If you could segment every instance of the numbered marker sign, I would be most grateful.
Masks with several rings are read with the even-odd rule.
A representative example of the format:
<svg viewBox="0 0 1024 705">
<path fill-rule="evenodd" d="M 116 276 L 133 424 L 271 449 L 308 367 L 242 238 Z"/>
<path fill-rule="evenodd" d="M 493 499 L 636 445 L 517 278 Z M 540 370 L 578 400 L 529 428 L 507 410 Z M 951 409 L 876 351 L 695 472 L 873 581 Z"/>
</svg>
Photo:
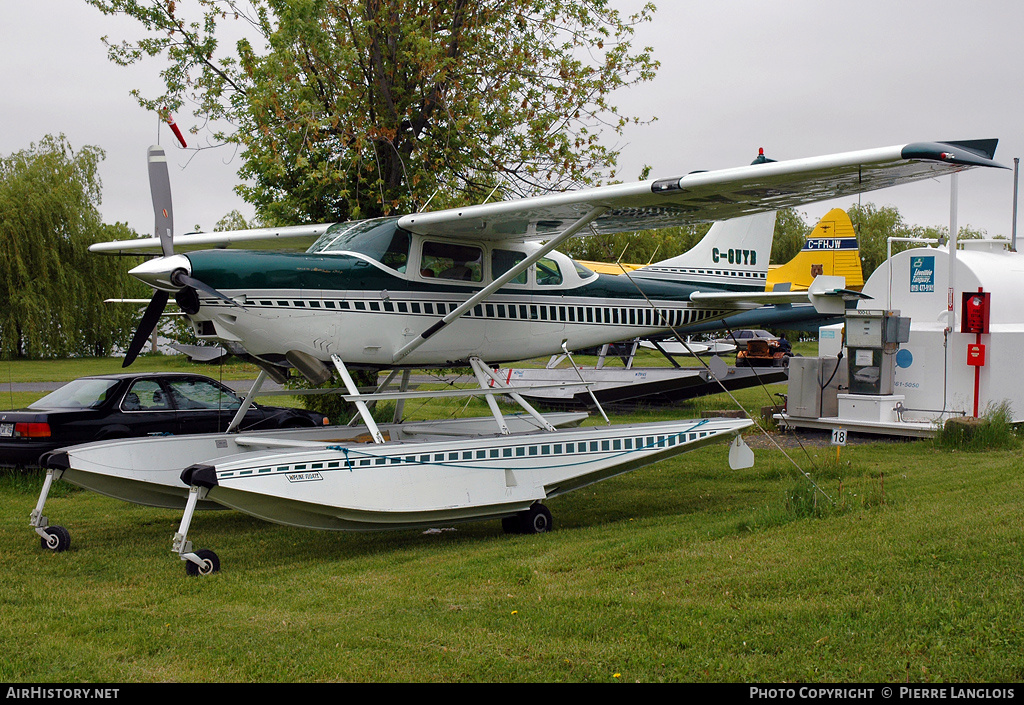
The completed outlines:
<svg viewBox="0 0 1024 705">
<path fill-rule="evenodd" d="M 847 429 L 832 429 L 831 445 L 836 446 L 845 446 L 847 443 Z"/>
</svg>

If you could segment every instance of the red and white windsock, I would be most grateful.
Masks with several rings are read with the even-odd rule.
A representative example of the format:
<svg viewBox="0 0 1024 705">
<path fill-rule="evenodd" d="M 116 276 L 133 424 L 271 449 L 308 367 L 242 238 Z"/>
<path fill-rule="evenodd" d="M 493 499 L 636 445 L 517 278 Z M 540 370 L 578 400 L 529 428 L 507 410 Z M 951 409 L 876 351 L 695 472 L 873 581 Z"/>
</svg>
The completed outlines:
<svg viewBox="0 0 1024 705">
<path fill-rule="evenodd" d="M 175 122 L 170 112 L 165 107 L 165 113 L 166 119 L 171 129 L 183 148 L 188 148 L 181 132 Z"/>
</svg>

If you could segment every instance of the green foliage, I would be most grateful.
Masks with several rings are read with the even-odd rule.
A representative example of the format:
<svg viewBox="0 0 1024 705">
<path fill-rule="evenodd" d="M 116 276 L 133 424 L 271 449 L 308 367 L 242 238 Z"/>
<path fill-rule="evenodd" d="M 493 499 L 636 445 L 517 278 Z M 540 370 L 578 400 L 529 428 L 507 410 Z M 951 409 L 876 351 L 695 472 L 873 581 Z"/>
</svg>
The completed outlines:
<svg viewBox="0 0 1024 705">
<path fill-rule="evenodd" d="M 87 146 L 76 152 L 64 136 L 48 136 L 26 150 L 0 158 L 0 350 L 4 357 L 61 357 L 81 355 L 107 355 L 116 346 L 126 345 L 134 328 L 135 308 L 104 304 L 104 298 L 145 296 L 142 285 L 127 277 L 123 261 L 89 254 L 86 248 L 94 242 L 135 237 L 135 233 L 124 224 L 104 225 L 97 207 L 100 201 L 99 163 L 104 155 L 99 148 Z"/>
<path fill-rule="evenodd" d="M 771 264 L 784 264 L 797 255 L 803 247 L 807 235 L 811 232 L 812 226 L 807 224 L 795 209 L 789 208 L 777 212 L 770 260 Z"/>
<path fill-rule="evenodd" d="M 985 414 L 977 419 L 969 418 L 954 418 L 947 421 L 936 436 L 934 441 L 937 446 L 944 449 L 976 452 L 997 449 L 1019 448 L 1020 440 L 1016 434 L 1012 420 L 1011 408 L 1007 400 L 989 406 Z"/>
<path fill-rule="evenodd" d="M 300 396 L 301 404 L 305 408 L 328 416 L 333 424 L 346 424 L 357 412 L 355 404 L 348 402 L 339 394 L 305 394 Z M 319 388 L 324 389 L 331 389 L 341 387 L 341 381 L 334 375 L 329 381 L 316 387 L 300 375 L 293 375 L 283 384 L 288 389 L 306 390 Z M 354 381 L 361 390 L 371 391 L 376 387 L 377 375 L 376 371 L 355 370 L 351 372 Z"/>
<path fill-rule="evenodd" d="M 933 239 L 947 240 L 949 233 L 948 227 L 927 227 L 910 225 L 906 223 L 896 207 L 890 206 L 880 207 L 870 203 L 851 207 L 848 212 L 857 234 L 862 262 L 863 275 L 866 280 L 875 269 L 885 261 L 888 251 L 888 237 L 921 238 L 924 245 L 930 244 Z M 958 228 L 958 239 L 977 239 L 987 237 L 986 232 L 965 226 Z M 920 245 L 910 242 L 893 242 L 891 246 L 891 254 L 895 254 Z"/>
<path fill-rule="evenodd" d="M 242 193 L 268 224 L 367 217 L 420 208 L 430 199 L 432 207 L 481 201 L 499 186 L 504 195 L 556 190 L 613 177 L 617 152 L 600 143 L 603 130 L 618 134 L 632 118 L 620 114 L 608 98 L 617 89 L 652 78 L 658 65 L 647 48 L 635 52 L 630 41 L 636 26 L 653 18 L 653 4 L 625 18 L 605 0 L 582 3 L 560 0 L 257 0 L 247 5 L 201 0 L 186 7 L 161 0 L 86 0 L 106 14 L 123 14 L 138 20 L 147 35 L 134 41 L 108 42 L 110 59 L 126 66 L 150 57 L 164 57 L 165 93 L 151 98 L 135 93 L 141 105 L 155 111 L 193 105 L 197 121 L 212 131 L 212 140 L 243 147 Z M 232 47 L 219 41 L 227 34 L 238 38 Z"/>
<path fill-rule="evenodd" d="M 260 224 L 247 222 L 244 216 L 236 209 L 231 211 L 221 218 L 215 225 L 213 231 L 217 232 L 243 230 L 260 227 Z"/>
<path fill-rule="evenodd" d="M 688 226 L 605 235 L 593 235 L 572 240 L 561 248 L 563 252 L 577 259 L 602 262 L 617 262 L 643 264 L 664 260 L 684 253 L 693 248 L 706 234 L 710 227 L 710 222 Z M 790 208 L 778 211 L 773 239 L 770 262 L 774 264 L 785 263 L 798 253 L 811 229 L 796 210 Z"/>
<path fill-rule="evenodd" d="M 861 254 L 863 275 L 866 280 L 875 269 L 887 259 L 887 237 L 915 237 L 921 235 L 920 230 L 906 224 L 896 208 L 891 206 L 878 207 L 873 204 L 851 206 L 848 212 L 856 233 Z M 910 243 L 894 242 L 892 246 L 892 255 L 914 246 Z"/>
<path fill-rule="evenodd" d="M 594 235 L 573 239 L 561 247 L 561 251 L 570 256 L 580 260 L 645 264 L 670 258 L 683 253 L 695 246 L 706 233 L 711 224 L 698 225 L 605 235 Z"/>
</svg>

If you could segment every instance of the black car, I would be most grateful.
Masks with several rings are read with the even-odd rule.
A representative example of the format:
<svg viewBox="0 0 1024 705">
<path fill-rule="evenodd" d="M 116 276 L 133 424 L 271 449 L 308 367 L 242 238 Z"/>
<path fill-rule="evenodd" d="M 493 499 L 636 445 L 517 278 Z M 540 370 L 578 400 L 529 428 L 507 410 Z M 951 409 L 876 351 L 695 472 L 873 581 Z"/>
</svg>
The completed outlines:
<svg viewBox="0 0 1024 705">
<path fill-rule="evenodd" d="M 231 389 L 208 377 L 186 373 L 143 373 L 102 375 L 78 378 L 20 410 L 0 411 L 0 466 L 16 467 L 37 465 L 41 455 L 55 448 L 99 440 L 154 435 L 224 432 L 243 400 Z M 330 423 L 325 415 L 305 410 L 252 404 L 246 413 L 239 430 L 256 430 L 320 426 Z"/>
</svg>

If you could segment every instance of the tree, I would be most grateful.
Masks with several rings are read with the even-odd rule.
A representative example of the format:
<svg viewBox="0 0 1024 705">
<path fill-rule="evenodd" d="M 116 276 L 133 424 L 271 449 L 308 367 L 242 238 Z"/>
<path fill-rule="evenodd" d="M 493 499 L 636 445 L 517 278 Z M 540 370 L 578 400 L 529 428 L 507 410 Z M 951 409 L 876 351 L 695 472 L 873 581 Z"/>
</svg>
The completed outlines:
<svg viewBox="0 0 1024 705">
<path fill-rule="evenodd" d="M 144 296 L 141 284 L 130 281 L 120 260 L 89 254 L 86 247 L 94 242 L 136 237 L 125 224 L 103 225 L 97 206 L 100 200 L 100 183 L 97 170 L 104 152 L 88 145 L 75 153 L 64 136 L 48 136 L 26 150 L 0 158 L 0 352 L 6 357 L 44 357 L 109 354 L 116 345 L 124 346 L 134 330 L 135 308 L 104 304 L 105 297 Z"/>
<path fill-rule="evenodd" d="M 577 259 L 602 262 L 618 262 L 637 264 L 645 264 L 670 258 L 687 251 L 697 244 L 710 228 L 710 224 L 702 223 L 693 225 L 635 232 L 603 235 L 594 235 L 572 239 L 561 247 L 561 251 Z"/>
<path fill-rule="evenodd" d="M 651 20 L 653 4 L 624 19 L 606 0 L 251 0 L 245 10 L 234 0 L 193 0 L 187 4 L 166 0 L 86 0 L 106 14 L 123 14 L 139 20 L 148 35 L 138 41 L 107 42 L 112 61 L 127 65 L 148 57 L 165 57 L 165 93 L 148 98 L 135 93 L 141 105 L 155 111 L 191 105 L 199 123 L 209 128 L 211 143 L 231 143 L 244 148 L 240 191 L 267 224 L 342 220 L 433 207 L 480 202 L 497 190 L 499 196 L 527 194 L 601 182 L 613 177 L 617 152 L 600 141 L 604 130 L 617 135 L 628 121 L 608 99 L 614 90 L 653 78 L 657 65 L 647 48 L 635 53 L 630 42 L 636 24 Z M 230 32 L 245 35 L 227 47 L 220 37 Z"/>
<path fill-rule="evenodd" d="M 871 203 L 852 206 L 847 211 L 858 237 L 858 243 L 861 255 L 863 275 L 866 281 L 873 271 L 885 261 L 890 252 L 889 237 L 912 238 L 945 237 L 948 229 L 939 229 L 908 225 L 895 207 L 891 206 L 879 207 Z M 914 243 L 902 242 L 891 242 L 891 254 L 895 254 L 915 246 Z"/>
<path fill-rule="evenodd" d="M 671 258 L 686 252 L 696 245 L 710 229 L 710 222 L 687 226 L 666 228 L 655 231 L 643 231 L 577 238 L 562 246 L 562 251 L 578 259 L 605 262 L 621 261 L 625 263 L 646 264 Z M 810 229 L 796 210 L 789 208 L 777 212 L 770 262 L 775 263 L 785 263 L 799 252 Z"/>
<path fill-rule="evenodd" d="M 770 259 L 771 264 L 784 264 L 792 259 L 800 252 L 811 229 L 795 209 L 787 208 L 777 212 Z"/>
</svg>

